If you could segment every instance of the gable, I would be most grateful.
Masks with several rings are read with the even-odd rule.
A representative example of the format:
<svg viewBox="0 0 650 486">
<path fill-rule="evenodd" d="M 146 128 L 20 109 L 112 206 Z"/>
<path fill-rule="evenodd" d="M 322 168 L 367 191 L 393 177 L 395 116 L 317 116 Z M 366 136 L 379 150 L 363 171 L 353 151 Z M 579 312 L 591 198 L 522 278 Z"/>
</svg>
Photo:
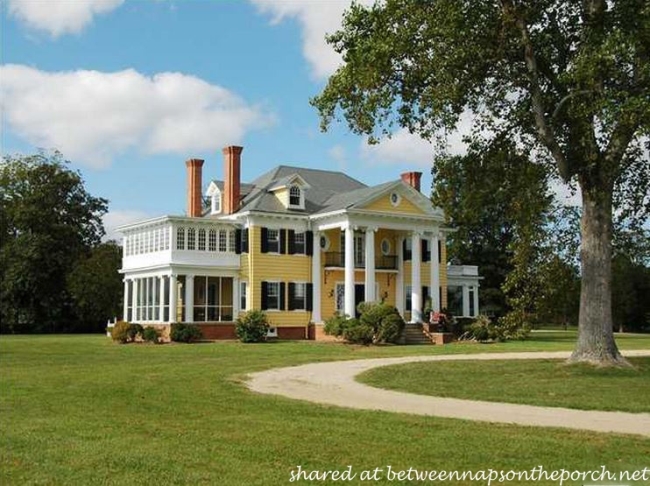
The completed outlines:
<svg viewBox="0 0 650 486">
<path fill-rule="evenodd" d="M 430 215 L 430 212 L 425 211 L 422 207 L 411 200 L 411 195 L 407 194 L 403 191 L 393 188 L 393 190 L 387 191 L 382 193 L 377 197 L 367 203 L 358 206 L 358 209 L 362 209 L 370 211 L 382 212 L 392 214 Z"/>
</svg>

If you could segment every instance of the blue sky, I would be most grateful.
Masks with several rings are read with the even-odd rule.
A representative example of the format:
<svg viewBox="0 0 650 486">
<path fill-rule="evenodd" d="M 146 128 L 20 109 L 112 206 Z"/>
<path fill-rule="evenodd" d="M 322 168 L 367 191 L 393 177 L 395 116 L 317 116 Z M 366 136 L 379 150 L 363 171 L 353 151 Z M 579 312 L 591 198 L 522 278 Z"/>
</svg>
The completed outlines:
<svg viewBox="0 0 650 486">
<path fill-rule="evenodd" d="M 1 4 L 1 64 L 0 68 L 1 148 L 3 153 L 33 153 L 38 149 L 58 149 L 83 175 L 88 191 L 111 201 L 105 224 L 110 237 L 116 225 L 165 214 L 185 213 L 185 159 L 204 158 L 204 186 L 211 178 L 222 178 L 222 146 L 243 144 L 242 179 L 247 181 L 280 164 L 340 170 L 370 185 L 397 179 L 402 171 L 422 170 L 422 191 L 430 191 L 433 146 L 401 130 L 378 145 L 368 146 L 364 138 L 351 134 L 343 124 L 334 124 L 327 133 L 321 133 L 316 110 L 309 105 L 309 98 L 319 93 L 341 60 L 324 40 L 325 33 L 335 31 L 350 0 L 243 0 L 237 1 L 195 0 L 4 0 Z M 458 132 L 448 137 L 449 153 L 462 153 L 464 148 Z M 461 131 L 466 132 L 472 119 L 461 119 Z"/>
</svg>

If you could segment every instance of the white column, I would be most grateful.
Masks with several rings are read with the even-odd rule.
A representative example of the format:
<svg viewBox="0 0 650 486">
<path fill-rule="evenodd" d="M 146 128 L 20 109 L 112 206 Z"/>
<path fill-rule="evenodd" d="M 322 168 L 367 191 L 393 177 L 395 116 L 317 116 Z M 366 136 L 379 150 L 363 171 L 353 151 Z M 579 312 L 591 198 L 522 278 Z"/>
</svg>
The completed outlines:
<svg viewBox="0 0 650 486">
<path fill-rule="evenodd" d="M 164 322 L 164 313 L 165 291 L 165 276 L 160 276 L 159 279 L 159 317 L 158 322 Z"/>
<path fill-rule="evenodd" d="M 441 308 L 440 297 L 440 270 L 438 246 L 438 236 L 434 235 L 430 240 L 430 250 L 431 260 L 430 264 L 431 272 L 430 278 L 431 286 L 431 290 L 430 290 L 432 302 L 432 307 L 434 312 L 440 312 Z"/>
<path fill-rule="evenodd" d="M 354 248 L 354 230 L 352 226 L 349 225 L 344 228 L 345 234 L 345 260 L 344 283 L 344 313 L 351 317 L 355 317 L 355 285 Z"/>
<path fill-rule="evenodd" d="M 375 261 L 375 234 L 376 228 L 368 227 L 365 234 L 365 302 L 371 302 L 376 300 Z"/>
<path fill-rule="evenodd" d="M 312 268 L 312 320 L 313 323 L 319 323 L 322 321 L 321 312 L 321 259 L 320 236 L 320 231 L 313 231 L 313 245 Z"/>
<path fill-rule="evenodd" d="M 186 275 L 185 280 L 185 321 L 190 323 L 194 322 L 194 314 L 193 310 L 194 304 L 194 275 Z"/>
<path fill-rule="evenodd" d="M 467 317 L 470 315 L 469 308 L 469 287 L 465 284 L 463 284 L 462 289 L 462 307 L 463 317 Z"/>
<path fill-rule="evenodd" d="M 139 285 L 139 279 L 135 278 L 132 281 L 132 313 L 131 322 L 136 322 L 138 317 L 138 307 Z"/>
<path fill-rule="evenodd" d="M 403 319 L 405 314 L 404 283 L 404 273 L 403 250 L 403 244 L 404 238 L 400 236 L 397 240 L 397 246 L 396 250 L 397 258 L 397 267 L 398 271 L 396 281 L 395 297 L 396 307 Z"/>
<path fill-rule="evenodd" d="M 479 311 L 479 288 L 478 286 L 474 286 L 474 296 L 473 294 L 474 300 L 474 317 L 478 316 L 480 314 Z"/>
<path fill-rule="evenodd" d="M 123 318 L 124 322 L 129 320 L 128 311 L 128 300 L 129 280 L 125 278 L 123 281 L 124 283 L 123 309 Z"/>
<path fill-rule="evenodd" d="M 172 323 L 176 322 L 177 308 L 177 275 L 171 274 L 169 277 L 170 286 L 169 284 L 169 318 L 168 322 Z"/>
<path fill-rule="evenodd" d="M 411 323 L 418 323 L 422 322 L 422 303 L 421 294 L 422 290 L 421 279 L 421 235 L 417 232 L 413 232 L 411 237 L 412 239 L 411 282 L 411 300 L 412 304 L 411 319 Z"/>
<path fill-rule="evenodd" d="M 240 279 L 235 277 L 233 280 L 233 320 L 236 320 L 238 318 L 240 310 Z"/>
</svg>

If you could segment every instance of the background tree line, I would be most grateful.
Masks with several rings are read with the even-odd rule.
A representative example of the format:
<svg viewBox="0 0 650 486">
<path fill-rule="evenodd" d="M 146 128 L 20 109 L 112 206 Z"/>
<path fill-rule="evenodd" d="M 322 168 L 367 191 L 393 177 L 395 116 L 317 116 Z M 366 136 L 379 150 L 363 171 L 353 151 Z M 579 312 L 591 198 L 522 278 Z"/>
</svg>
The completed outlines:
<svg viewBox="0 0 650 486">
<path fill-rule="evenodd" d="M 507 140 L 497 140 L 486 146 L 472 144 L 465 156 L 441 156 L 436 159 L 432 171 L 433 177 L 432 202 L 444 209 L 448 225 L 456 230 L 447 236 L 449 258 L 456 263 L 478 265 L 482 278 L 479 291 L 482 313 L 498 318 L 508 317 L 515 320 L 517 325 L 540 326 L 575 326 L 578 322 L 581 283 L 579 249 L 580 241 L 580 207 L 564 205 L 555 198 L 552 191 L 553 178 L 542 165 L 535 163 Z M 647 225 L 647 208 L 630 209 L 630 197 L 621 197 L 614 228 L 612 270 L 612 306 L 614 329 L 618 331 L 637 332 L 650 331 L 650 245 L 650 231 Z"/>
<path fill-rule="evenodd" d="M 104 330 L 107 319 L 120 314 L 123 284 L 118 270 L 121 265 L 121 248 L 114 242 L 101 243 L 101 239 L 105 233 L 101 217 L 107 212 L 107 200 L 89 195 L 79 173 L 69 169 L 60 152 L 21 156 L 3 156 L 0 168 L 0 333 L 100 332 Z"/>
</svg>

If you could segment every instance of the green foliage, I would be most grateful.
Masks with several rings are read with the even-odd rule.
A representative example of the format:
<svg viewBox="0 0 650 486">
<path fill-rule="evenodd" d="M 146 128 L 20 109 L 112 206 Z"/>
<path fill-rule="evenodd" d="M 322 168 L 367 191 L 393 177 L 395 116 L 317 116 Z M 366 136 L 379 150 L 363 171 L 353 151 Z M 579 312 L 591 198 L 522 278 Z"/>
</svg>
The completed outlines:
<svg viewBox="0 0 650 486">
<path fill-rule="evenodd" d="M 415 0 L 386 0 L 367 7 L 354 3 L 346 13 L 341 30 L 327 38 L 345 63 L 332 75 L 322 93 L 311 101 L 319 112 L 324 130 L 335 119 L 344 118 L 352 132 L 369 135 L 370 143 L 400 127 L 427 140 L 444 142 L 443 132 L 456 129 L 464 112 L 474 113 L 471 140 L 489 146 L 503 137 L 521 148 L 552 174 L 558 174 L 565 183 L 576 182 L 580 185 L 584 211 L 581 227 L 583 252 L 581 262 L 583 312 L 580 316 L 580 337 L 575 357 L 602 356 L 603 361 L 617 357 L 608 309 L 611 297 L 610 257 L 613 204 L 637 217 L 650 208 L 650 160 L 640 147 L 650 145 L 650 73 L 647 47 L 650 43 L 650 10 L 645 2 L 592 0 L 586 3 L 551 0 L 536 2 L 445 0 L 426 2 Z M 526 264 L 537 259 L 534 232 L 519 233 L 518 270 L 506 287 L 513 300 L 509 306 L 520 314 L 529 312 L 540 281 L 537 275 L 528 283 Z M 586 309 L 601 306 L 606 311 L 591 313 Z"/>
<path fill-rule="evenodd" d="M 640 263 L 632 261 L 629 257 L 623 254 L 614 256 L 613 267 L 613 312 L 614 324 L 619 331 L 634 332 L 650 331 L 650 283 L 650 268 Z"/>
<path fill-rule="evenodd" d="M 128 342 L 130 338 L 130 334 L 131 324 L 125 321 L 116 322 L 111 331 L 111 336 L 114 341 L 124 344 Z"/>
<path fill-rule="evenodd" d="M 268 319 L 265 313 L 260 310 L 250 310 L 243 315 L 239 316 L 236 322 L 236 335 L 243 343 L 253 343 L 265 341 L 268 333 L 269 327 Z"/>
<path fill-rule="evenodd" d="M 361 313 L 360 320 L 361 323 L 369 326 L 373 331 L 373 339 L 375 343 L 396 343 L 400 337 L 405 324 L 398 312 L 396 308 L 387 304 L 371 302 L 360 304 L 359 309 Z"/>
<path fill-rule="evenodd" d="M 325 321 L 324 326 L 324 332 L 328 335 L 338 337 L 342 337 L 345 331 L 349 318 L 344 315 L 336 314 Z"/>
<path fill-rule="evenodd" d="M 137 323 L 131 323 L 127 331 L 127 334 L 129 341 L 135 341 L 138 337 L 142 337 L 143 333 L 143 326 Z"/>
<path fill-rule="evenodd" d="M 192 343 L 201 340 L 203 336 L 201 329 L 195 324 L 178 323 L 172 323 L 171 326 L 170 335 L 170 339 L 175 342 Z"/>
<path fill-rule="evenodd" d="M 143 341 L 152 343 L 156 344 L 160 343 L 160 333 L 156 328 L 148 326 L 143 329 L 142 333 L 142 337 Z"/>
<path fill-rule="evenodd" d="M 359 319 L 343 316 L 338 314 L 325 321 L 324 329 L 326 334 L 344 338 L 347 342 L 358 344 L 396 343 L 399 339 L 404 328 L 405 324 L 398 312 L 394 307 L 387 304 L 374 302 L 368 303 L 359 304 L 358 309 L 361 314 Z"/>
<path fill-rule="evenodd" d="M 90 250 L 88 254 L 81 257 L 77 260 L 67 278 L 67 286 L 74 306 L 74 310 L 80 322 L 84 323 L 86 331 L 100 330 L 108 318 L 121 314 L 121 306 L 123 295 L 123 288 L 122 275 L 117 271 L 121 268 L 122 258 L 121 248 L 114 242 L 106 242 L 98 245 Z"/>
<path fill-rule="evenodd" d="M 372 326 L 368 324 L 360 322 L 357 318 L 352 318 L 347 321 L 343 335 L 344 339 L 348 342 L 354 344 L 368 345 L 373 344 L 375 332 Z"/>
<path fill-rule="evenodd" d="M 1 331 L 13 333 L 26 332 L 99 331 L 98 322 L 93 322 L 88 326 L 80 320 L 66 284 L 78 258 L 85 258 L 91 248 L 99 243 L 104 231 L 101 218 L 107 212 L 107 201 L 87 194 L 80 174 L 69 169 L 59 152 L 51 154 L 42 153 L 28 156 L 3 156 L 0 166 L 0 212 L 0 311 Z"/>
<path fill-rule="evenodd" d="M 471 325 L 469 325 L 464 335 L 464 339 L 473 339 L 480 342 L 496 341 L 503 342 L 509 340 L 522 340 L 526 338 L 530 332 L 530 328 L 527 323 L 520 320 L 516 320 L 515 317 L 524 318 L 514 313 L 509 313 L 508 315 L 497 320 L 488 317 L 484 315 L 478 316 Z"/>
</svg>

